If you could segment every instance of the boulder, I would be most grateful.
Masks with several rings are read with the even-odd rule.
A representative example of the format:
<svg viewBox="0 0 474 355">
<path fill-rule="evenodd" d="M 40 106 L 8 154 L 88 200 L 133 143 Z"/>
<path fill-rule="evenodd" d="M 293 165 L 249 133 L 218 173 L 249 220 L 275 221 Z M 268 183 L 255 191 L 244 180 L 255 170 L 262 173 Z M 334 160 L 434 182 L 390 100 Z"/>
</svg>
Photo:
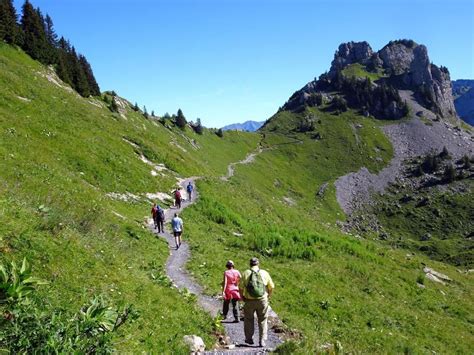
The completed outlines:
<svg viewBox="0 0 474 355">
<path fill-rule="evenodd" d="M 183 338 L 183 342 L 188 346 L 191 353 L 194 354 L 202 352 L 205 350 L 205 345 L 201 337 L 194 335 L 185 335 Z"/>
</svg>

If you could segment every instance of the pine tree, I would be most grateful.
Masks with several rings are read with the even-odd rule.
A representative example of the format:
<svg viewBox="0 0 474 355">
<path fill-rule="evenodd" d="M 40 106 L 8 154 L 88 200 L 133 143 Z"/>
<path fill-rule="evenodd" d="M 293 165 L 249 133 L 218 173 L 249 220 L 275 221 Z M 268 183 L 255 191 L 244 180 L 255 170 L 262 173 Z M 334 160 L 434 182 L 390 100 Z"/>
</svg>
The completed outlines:
<svg viewBox="0 0 474 355">
<path fill-rule="evenodd" d="M 112 96 L 111 101 L 111 105 L 110 103 L 109 109 L 113 112 L 118 113 L 119 111 L 118 106 L 116 102 L 115 96 Z"/>
<path fill-rule="evenodd" d="M 153 109 L 151 112 L 151 116 L 154 117 L 155 117 L 155 114 Z"/>
<path fill-rule="evenodd" d="M 69 55 L 71 63 L 70 63 L 72 71 L 72 81 L 73 87 L 80 95 L 87 98 L 90 94 L 89 86 L 87 80 L 86 75 L 79 61 L 79 59 L 74 47 L 73 46 Z"/>
<path fill-rule="evenodd" d="M 216 131 L 216 135 L 222 138 L 224 134 L 222 129 L 220 128 Z"/>
<path fill-rule="evenodd" d="M 0 41 L 3 40 L 10 44 L 21 44 L 21 36 L 20 29 L 17 22 L 17 14 L 14 6 L 12 0 L 0 0 Z"/>
<path fill-rule="evenodd" d="M 144 113 L 143 114 L 145 118 L 148 118 L 149 116 L 147 111 L 146 106 L 143 107 L 143 111 Z"/>
<path fill-rule="evenodd" d="M 58 45 L 58 37 L 54 29 L 54 25 L 51 17 L 47 14 L 44 20 L 44 26 L 45 34 L 48 45 L 48 62 L 51 64 L 58 64 L 59 58 L 59 54 L 57 49 Z"/>
<path fill-rule="evenodd" d="M 197 118 L 196 123 L 193 127 L 194 131 L 198 134 L 202 135 L 203 133 L 203 125 L 202 127 L 201 119 L 199 118 Z"/>
<path fill-rule="evenodd" d="M 187 121 L 181 109 L 178 109 L 177 115 L 176 118 L 176 124 L 179 128 L 184 129 L 187 123 Z"/>
<path fill-rule="evenodd" d="M 100 94 L 100 89 L 95 78 L 91 67 L 85 56 L 81 55 L 79 55 L 79 62 L 85 75 L 88 85 L 90 95 L 97 96 L 101 95 Z"/>
<path fill-rule="evenodd" d="M 62 36 L 58 42 L 58 58 L 57 73 L 61 80 L 68 84 L 72 86 L 72 66 L 70 62 L 70 58 L 69 54 L 71 49 L 68 41 Z"/>
<path fill-rule="evenodd" d="M 136 102 L 133 108 L 134 111 L 138 112 L 139 111 L 139 107 L 137 103 L 138 102 Z"/>
<path fill-rule="evenodd" d="M 44 20 L 39 9 L 35 10 L 29 1 L 26 0 L 23 6 L 23 12 L 21 20 L 21 25 L 23 32 L 23 49 L 33 58 L 45 64 L 50 64 L 50 46 L 47 40 L 44 25 Z"/>
<path fill-rule="evenodd" d="M 58 46 L 58 37 L 56 33 L 55 34 L 54 26 L 53 22 L 49 14 L 47 14 L 45 20 L 45 31 L 46 37 L 51 46 L 56 47 Z"/>
</svg>

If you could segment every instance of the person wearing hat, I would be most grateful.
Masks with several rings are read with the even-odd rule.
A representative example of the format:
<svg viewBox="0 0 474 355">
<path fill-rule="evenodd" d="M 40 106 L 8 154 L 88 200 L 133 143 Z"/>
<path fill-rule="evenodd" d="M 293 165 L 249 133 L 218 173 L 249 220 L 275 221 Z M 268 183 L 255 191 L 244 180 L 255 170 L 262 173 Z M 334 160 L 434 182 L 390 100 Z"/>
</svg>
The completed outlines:
<svg viewBox="0 0 474 355">
<path fill-rule="evenodd" d="M 234 263 L 232 260 L 228 260 L 226 264 L 227 269 L 224 273 L 223 281 L 222 286 L 222 293 L 224 300 L 223 305 L 223 309 L 222 313 L 223 319 L 226 319 L 229 309 L 230 302 L 231 304 L 232 302 L 234 320 L 235 324 L 239 322 L 239 306 L 238 302 L 240 299 L 239 286 L 238 286 L 241 278 L 241 274 L 238 270 L 234 269 Z"/>
<path fill-rule="evenodd" d="M 259 268 L 259 261 L 256 257 L 250 258 L 250 269 L 246 270 L 243 274 L 239 284 L 240 293 L 244 302 L 244 324 L 245 342 L 248 344 L 254 344 L 253 340 L 254 330 L 254 315 L 256 312 L 258 321 L 259 333 L 259 346 L 265 347 L 267 338 L 268 327 L 267 323 L 269 306 L 269 299 L 274 288 L 274 284 L 268 272 Z"/>
</svg>

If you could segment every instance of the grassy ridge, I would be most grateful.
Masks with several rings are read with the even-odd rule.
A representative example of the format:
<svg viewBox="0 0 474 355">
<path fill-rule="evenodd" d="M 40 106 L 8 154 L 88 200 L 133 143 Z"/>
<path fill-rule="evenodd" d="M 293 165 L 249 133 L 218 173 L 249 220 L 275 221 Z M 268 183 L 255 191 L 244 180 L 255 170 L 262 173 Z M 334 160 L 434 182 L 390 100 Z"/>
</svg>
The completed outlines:
<svg viewBox="0 0 474 355">
<path fill-rule="evenodd" d="M 203 174 L 215 177 L 225 173 L 228 162 L 241 159 L 258 145 L 259 135 L 230 132 L 221 138 L 206 130 L 201 137 L 188 129 L 182 131 L 173 127 L 167 128 L 155 121 L 147 120 L 140 114 L 128 108 L 120 115 L 111 113 L 102 101 L 97 99 L 84 99 L 50 82 L 46 77 L 50 71 L 32 60 L 22 52 L 6 45 L 0 44 L 0 212 L 0 246 L 2 260 L 21 260 L 25 255 L 33 266 L 34 274 L 51 282 L 40 290 L 53 308 L 74 312 L 93 295 L 102 294 L 116 303 L 132 303 L 140 316 L 135 322 L 122 327 L 117 335 L 116 348 L 125 352 L 169 350 L 182 351 L 181 339 L 184 334 L 199 334 L 211 345 L 212 321 L 187 298 L 179 295 L 162 277 L 162 268 L 168 254 L 167 244 L 153 237 L 144 227 L 144 217 L 149 214 L 150 202 L 145 193 L 168 192 L 176 185 L 176 177 Z M 156 164 L 164 163 L 168 169 L 151 174 L 152 167 L 140 159 L 141 154 Z M 133 194 L 138 198 L 126 202 L 109 197 L 108 193 Z"/>
<path fill-rule="evenodd" d="M 377 243 L 342 234 L 334 223 L 344 218 L 335 200 L 332 183 L 338 176 L 367 165 L 373 172 L 379 169 L 391 158 L 391 151 L 387 140 L 380 132 L 375 121 L 355 116 L 351 113 L 338 117 L 311 110 L 298 117 L 282 111 L 267 127 L 265 143 L 273 148 L 262 153 L 252 165 L 237 166 L 235 177 L 227 183 L 212 178 L 198 183 L 203 197 L 196 206 L 185 211 L 184 218 L 192 222 L 188 228 L 193 254 L 190 269 L 211 294 L 218 293 L 220 276 L 227 259 L 233 259 L 239 269 L 246 269 L 249 257 L 256 255 L 262 259 L 262 267 L 270 271 L 277 286 L 273 301 L 274 308 L 289 326 L 302 332 L 304 338 L 292 352 L 315 353 L 323 343 L 339 341 L 347 352 L 378 353 L 468 352 L 472 341 L 472 275 L 458 273 L 453 267 L 381 245 Z M 290 130 L 297 125 L 297 120 L 309 114 L 317 115 L 321 121 L 315 130 L 321 133 L 322 140 L 308 139 L 309 134 L 293 133 L 291 139 L 271 132 L 282 126 Z M 454 282 L 448 286 L 442 286 L 423 279 L 422 262 L 453 277 Z M 316 195 L 323 182 L 330 182 L 322 198 Z M 356 124 L 363 126 L 357 130 L 358 140 L 352 127 Z M 374 147 L 378 147 L 381 160 L 376 159 Z M 295 138 L 302 140 L 302 144 L 295 144 Z M 417 283 L 424 283 L 423 289 Z"/>
</svg>

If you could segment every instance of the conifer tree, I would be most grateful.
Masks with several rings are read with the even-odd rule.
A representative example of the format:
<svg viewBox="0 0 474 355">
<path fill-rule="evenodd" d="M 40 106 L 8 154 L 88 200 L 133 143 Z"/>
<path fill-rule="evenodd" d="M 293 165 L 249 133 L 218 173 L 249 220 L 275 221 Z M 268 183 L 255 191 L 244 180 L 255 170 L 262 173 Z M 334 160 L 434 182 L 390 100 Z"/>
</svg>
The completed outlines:
<svg viewBox="0 0 474 355">
<path fill-rule="evenodd" d="M 179 128 L 184 129 L 187 123 L 187 121 L 181 109 L 178 109 L 178 110 L 176 118 L 176 124 Z"/>
<path fill-rule="evenodd" d="M 86 76 L 82 67 L 79 61 L 79 59 L 74 47 L 73 46 L 69 55 L 71 63 L 72 73 L 72 80 L 73 88 L 82 96 L 87 98 L 90 94 L 89 87 Z"/>
<path fill-rule="evenodd" d="M 45 64 L 50 64 L 50 46 L 47 40 L 44 25 L 44 21 L 41 13 L 39 9 L 35 10 L 29 1 L 26 0 L 23 6 L 23 12 L 21 20 L 21 25 L 23 32 L 23 49 L 33 58 Z"/>
<path fill-rule="evenodd" d="M 100 94 L 100 89 L 95 78 L 91 67 L 85 56 L 81 55 L 79 55 L 79 62 L 85 75 L 88 84 L 89 94 L 95 96 L 99 96 Z"/>
<path fill-rule="evenodd" d="M 193 128 L 194 130 L 197 134 L 202 135 L 203 133 L 203 127 L 201 121 L 201 119 L 199 118 L 197 118 L 196 123 Z"/>
<path fill-rule="evenodd" d="M 69 57 L 70 49 L 70 45 L 68 41 L 62 36 L 58 42 L 58 58 L 57 73 L 60 78 L 66 83 L 72 86 L 72 68 Z"/>
<path fill-rule="evenodd" d="M 138 102 L 136 102 L 133 108 L 134 111 L 138 112 L 139 111 L 139 107 L 137 103 Z"/>
<path fill-rule="evenodd" d="M 54 25 L 52 20 L 48 13 L 45 19 L 45 31 L 46 37 L 48 41 L 52 47 L 57 47 L 58 43 L 58 37 L 54 29 Z"/>
<path fill-rule="evenodd" d="M 153 109 L 151 112 L 151 116 L 154 117 L 155 117 L 155 114 Z"/>
<path fill-rule="evenodd" d="M 111 111 L 116 113 L 119 112 L 118 106 L 116 102 L 115 96 L 112 96 L 111 99 L 111 103 L 109 107 L 109 108 Z"/>
<path fill-rule="evenodd" d="M 145 118 L 148 118 L 149 116 L 145 105 L 143 108 L 143 114 Z"/>
<path fill-rule="evenodd" d="M 17 22 L 17 14 L 14 6 L 12 0 L 0 0 L 0 41 L 3 40 L 10 44 L 21 44 L 21 36 L 20 29 Z"/>
</svg>

